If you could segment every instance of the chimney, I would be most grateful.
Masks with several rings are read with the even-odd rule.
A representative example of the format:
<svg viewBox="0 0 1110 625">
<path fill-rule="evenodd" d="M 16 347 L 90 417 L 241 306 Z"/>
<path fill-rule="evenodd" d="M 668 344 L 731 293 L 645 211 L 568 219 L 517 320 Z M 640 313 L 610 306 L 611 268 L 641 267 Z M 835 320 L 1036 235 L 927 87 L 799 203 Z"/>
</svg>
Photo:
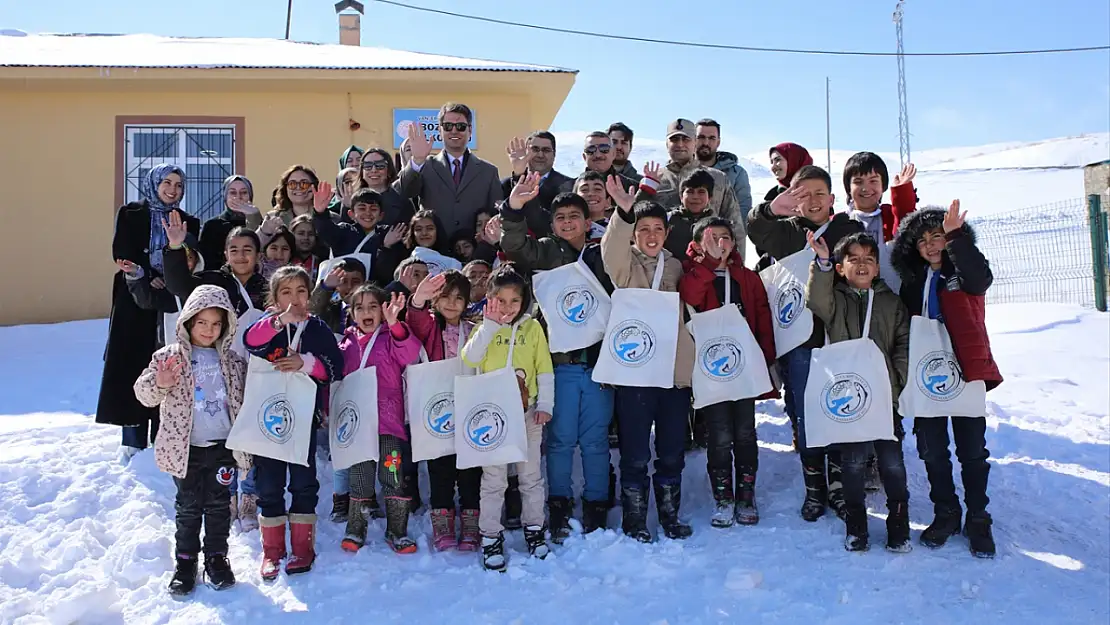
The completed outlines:
<svg viewBox="0 0 1110 625">
<path fill-rule="evenodd" d="M 364 12 L 363 4 L 355 0 L 342 0 L 335 4 L 335 10 L 339 17 L 340 45 L 361 46 L 361 16 Z"/>
</svg>

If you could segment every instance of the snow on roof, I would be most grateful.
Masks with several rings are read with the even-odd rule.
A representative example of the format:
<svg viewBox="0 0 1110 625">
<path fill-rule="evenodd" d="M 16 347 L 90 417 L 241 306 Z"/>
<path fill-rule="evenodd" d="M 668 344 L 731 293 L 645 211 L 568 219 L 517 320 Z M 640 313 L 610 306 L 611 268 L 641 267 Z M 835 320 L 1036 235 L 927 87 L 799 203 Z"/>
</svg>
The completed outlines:
<svg viewBox="0 0 1110 625">
<path fill-rule="evenodd" d="M 576 73 L 576 70 L 555 67 L 463 58 L 381 48 L 309 43 L 259 38 L 180 38 L 149 35 L 28 34 L 17 31 L 2 31 L 0 35 L 0 67 L 107 67 L 144 68 L 268 68 L 346 70 L 450 70 L 473 71 L 560 72 Z"/>
</svg>

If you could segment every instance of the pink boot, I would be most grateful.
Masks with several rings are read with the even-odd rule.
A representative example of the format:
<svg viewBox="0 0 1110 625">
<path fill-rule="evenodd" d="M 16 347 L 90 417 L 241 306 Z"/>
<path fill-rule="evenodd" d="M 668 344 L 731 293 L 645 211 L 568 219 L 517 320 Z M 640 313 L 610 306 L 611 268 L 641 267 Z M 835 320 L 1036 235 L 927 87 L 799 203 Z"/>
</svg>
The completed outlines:
<svg viewBox="0 0 1110 625">
<path fill-rule="evenodd" d="M 436 551 L 444 551 L 458 548 L 458 542 L 456 537 L 455 516 L 455 511 L 452 509 L 433 509 L 431 512 L 431 519 L 433 530 L 433 546 Z"/>
<path fill-rule="evenodd" d="M 475 552 L 479 550 L 481 541 L 479 526 L 479 510 L 462 510 L 461 521 L 461 539 L 458 544 L 458 550 L 466 552 Z"/>
</svg>

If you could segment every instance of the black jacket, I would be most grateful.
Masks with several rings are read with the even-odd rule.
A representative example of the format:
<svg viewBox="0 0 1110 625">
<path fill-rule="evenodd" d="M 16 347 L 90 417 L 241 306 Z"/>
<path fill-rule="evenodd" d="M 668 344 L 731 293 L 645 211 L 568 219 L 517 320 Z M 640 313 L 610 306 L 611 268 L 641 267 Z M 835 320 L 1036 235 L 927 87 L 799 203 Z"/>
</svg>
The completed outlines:
<svg viewBox="0 0 1110 625">
<path fill-rule="evenodd" d="M 358 223 L 337 223 L 332 220 L 329 213 L 315 213 L 313 221 L 316 231 L 320 239 L 332 252 L 336 257 L 357 252 L 367 253 L 376 256 L 388 231 L 389 226 L 379 223 L 365 244 L 359 247 L 360 243 L 366 238 L 367 232 Z"/>
<path fill-rule="evenodd" d="M 256 229 L 261 222 L 261 215 L 251 221 L 257 221 L 253 226 L 248 224 L 248 220 L 245 215 L 226 209 L 223 213 L 205 222 L 200 230 L 199 251 L 206 267 L 218 267 L 224 264 L 225 260 L 224 249 L 225 251 L 227 237 L 234 228 L 242 226 Z"/>
<path fill-rule="evenodd" d="M 238 315 L 242 315 L 252 306 L 259 310 L 265 310 L 265 301 L 268 290 L 268 282 L 258 273 L 253 274 L 244 285 L 251 302 L 244 301 L 236 278 L 226 266 L 215 270 L 206 270 L 193 274 L 189 273 L 185 248 L 175 250 L 167 248 L 163 256 L 166 273 L 165 279 L 167 291 L 185 301 L 196 287 L 204 284 L 218 286 L 225 289 Z"/>
<path fill-rule="evenodd" d="M 536 198 L 525 204 L 522 211 L 528 224 L 528 228 L 538 237 L 546 236 L 551 234 L 551 224 L 550 207 L 556 196 L 563 192 L 563 187 L 569 183 L 573 188 L 573 179 L 553 169 L 540 185 L 539 193 Z M 509 176 L 502 180 L 502 191 L 507 199 L 520 177 Z"/>
</svg>

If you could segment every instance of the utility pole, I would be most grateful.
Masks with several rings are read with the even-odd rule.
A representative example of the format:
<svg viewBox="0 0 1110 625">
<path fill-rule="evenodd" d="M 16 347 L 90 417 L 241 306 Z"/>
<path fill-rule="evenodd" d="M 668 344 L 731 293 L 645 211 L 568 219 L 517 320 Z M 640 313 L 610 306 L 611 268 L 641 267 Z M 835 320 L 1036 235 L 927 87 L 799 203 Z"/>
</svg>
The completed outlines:
<svg viewBox="0 0 1110 625">
<path fill-rule="evenodd" d="M 286 22 L 285 35 L 284 39 L 289 40 L 290 36 L 291 16 L 293 0 L 288 0 L 287 11 L 287 18 Z"/>
<path fill-rule="evenodd" d="M 905 0 L 898 0 L 892 19 L 896 25 L 898 78 L 900 159 L 903 166 L 911 161 L 910 146 L 910 138 L 904 57 L 903 32 L 903 9 Z"/>
<path fill-rule="evenodd" d="M 829 77 L 826 77 L 826 135 L 827 157 L 827 171 L 831 173 L 831 137 L 830 114 L 830 82 Z"/>
</svg>

